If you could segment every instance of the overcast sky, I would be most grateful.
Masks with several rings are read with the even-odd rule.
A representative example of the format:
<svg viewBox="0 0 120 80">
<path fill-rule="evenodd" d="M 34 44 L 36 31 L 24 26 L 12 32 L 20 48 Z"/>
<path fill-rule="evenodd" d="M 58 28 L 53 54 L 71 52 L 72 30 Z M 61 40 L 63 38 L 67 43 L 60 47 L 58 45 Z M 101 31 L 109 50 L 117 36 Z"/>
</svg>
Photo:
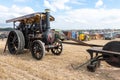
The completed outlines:
<svg viewBox="0 0 120 80">
<path fill-rule="evenodd" d="M 42 12 L 47 8 L 51 9 L 51 15 L 53 15 L 55 17 L 55 21 L 51 23 L 51 28 L 60 29 L 107 29 L 112 28 L 116 29 L 119 28 L 120 30 L 120 0 L 1 0 L 0 3 L 0 27 L 10 27 L 13 25 L 5 23 L 6 20 L 17 17 L 23 15 L 36 12 Z"/>
</svg>

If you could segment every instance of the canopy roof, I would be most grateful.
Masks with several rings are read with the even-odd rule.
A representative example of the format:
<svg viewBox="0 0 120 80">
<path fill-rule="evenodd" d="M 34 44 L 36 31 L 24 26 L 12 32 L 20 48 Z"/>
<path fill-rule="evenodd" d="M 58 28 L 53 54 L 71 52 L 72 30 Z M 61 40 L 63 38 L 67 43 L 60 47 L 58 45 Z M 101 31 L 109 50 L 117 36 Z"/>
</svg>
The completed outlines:
<svg viewBox="0 0 120 80">
<path fill-rule="evenodd" d="M 33 20 L 38 19 L 36 20 L 41 19 L 43 19 L 44 20 L 46 16 L 45 13 L 42 13 L 38 12 L 36 13 L 30 14 L 23 16 L 11 19 L 7 20 L 6 19 L 6 23 L 19 21 L 28 20 Z M 50 15 L 50 21 L 54 21 L 56 19 L 54 17 Z"/>
</svg>

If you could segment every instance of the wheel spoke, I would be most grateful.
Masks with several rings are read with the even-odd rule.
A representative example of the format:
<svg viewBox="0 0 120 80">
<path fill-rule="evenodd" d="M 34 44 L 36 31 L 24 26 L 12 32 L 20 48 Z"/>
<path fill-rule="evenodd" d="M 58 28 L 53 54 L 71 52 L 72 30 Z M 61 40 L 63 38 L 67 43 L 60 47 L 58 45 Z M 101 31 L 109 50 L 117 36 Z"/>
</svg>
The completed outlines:
<svg viewBox="0 0 120 80">
<path fill-rule="evenodd" d="M 14 53 L 16 50 L 16 49 L 12 47 L 11 49 Z"/>
<path fill-rule="evenodd" d="M 11 35 L 9 38 L 12 39 L 15 37 Z"/>
<path fill-rule="evenodd" d="M 61 49 L 58 49 L 58 51 L 61 51 Z"/>
<path fill-rule="evenodd" d="M 62 49 L 61 45 L 60 47 L 59 45 L 58 49 Z"/>
<path fill-rule="evenodd" d="M 59 50 L 57 48 L 56 53 L 59 53 Z"/>
<path fill-rule="evenodd" d="M 9 44 L 13 45 L 13 42 L 9 42 Z"/>
<path fill-rule="evenodd" d="M 14 36 L 13 41 L 14 42 L 18 39 L 16 38 L 18 37 Z"/>
</svg>

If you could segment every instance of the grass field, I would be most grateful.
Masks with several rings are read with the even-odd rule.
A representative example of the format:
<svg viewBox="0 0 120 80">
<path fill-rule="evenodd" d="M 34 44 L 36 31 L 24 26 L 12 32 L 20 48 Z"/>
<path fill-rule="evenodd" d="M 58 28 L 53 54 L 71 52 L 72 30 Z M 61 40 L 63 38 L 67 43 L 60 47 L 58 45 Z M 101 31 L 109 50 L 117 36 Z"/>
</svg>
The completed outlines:
<svg viewBox="0 0 120 80">
<path fill-rule="evenodd" d="M 62 54 L 60 56 L 56 56 L 54 55 L 50 52 L 46 52 L 46 54 L 44 58 L 42 60 L 38 61 L 32 58 L 32 56 L 30 52 L 28 51 L 24 51 L 24 54 L 16 55 L 11 55 L 7 50 L 4 54 L 2 53 L 5 45 L 6 40 L 2 41 L 1 39 L 0 42 L 0 80 L 120 80 L 120 68 L 116 68 L 111 66 L 104 62 L 102 62 L 101 66 L 96 72 L 92 73 L 87 71 L 86 66 L 81 67 L 79 70 L 74 70 L 71 66 L 71 64 L 77 65 L 76 66 L 81 64 L 85 62 L 89 59 L 89 55 L 86 51 L 86 49 L 89 49 L 90 47 L 83 46 L 79 46 L 73 45 L 63 44 L 64 49 L 63 50 Z M 86 41 L 86 43 L 91 43 L 103 45 L 110 41 L 108 40 L 92 40 L 90 41 Z M 120 40 L 120 39 L 116 39 L 116 40 Z"/>
</svg>

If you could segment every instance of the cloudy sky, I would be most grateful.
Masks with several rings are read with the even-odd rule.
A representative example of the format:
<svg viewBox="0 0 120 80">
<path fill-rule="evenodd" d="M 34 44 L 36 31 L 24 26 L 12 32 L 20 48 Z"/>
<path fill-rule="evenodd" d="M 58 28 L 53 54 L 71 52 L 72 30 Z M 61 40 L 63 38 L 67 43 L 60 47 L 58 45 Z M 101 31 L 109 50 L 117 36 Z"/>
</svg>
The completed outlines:
<svg viewBox="0 0 120 80">
<path fill-rule="evenodd" d="M 40 12 L 45 11 L 43 10 L 47 8 L 51 9 L 51 16 L 52 14 L 55 18 L 55 21 L 51 23 L 51 27 L 53 28 L 60 29 L 105 29 L 112 28 L 116 29 L 119 28 L 120 30 L 120 0 L 1 0 L 0 3 L 0 27 L 9 27 L 13 25 L 5 23 L 6 20 L 23 15 L 36 12 Z"/>
</svg>

